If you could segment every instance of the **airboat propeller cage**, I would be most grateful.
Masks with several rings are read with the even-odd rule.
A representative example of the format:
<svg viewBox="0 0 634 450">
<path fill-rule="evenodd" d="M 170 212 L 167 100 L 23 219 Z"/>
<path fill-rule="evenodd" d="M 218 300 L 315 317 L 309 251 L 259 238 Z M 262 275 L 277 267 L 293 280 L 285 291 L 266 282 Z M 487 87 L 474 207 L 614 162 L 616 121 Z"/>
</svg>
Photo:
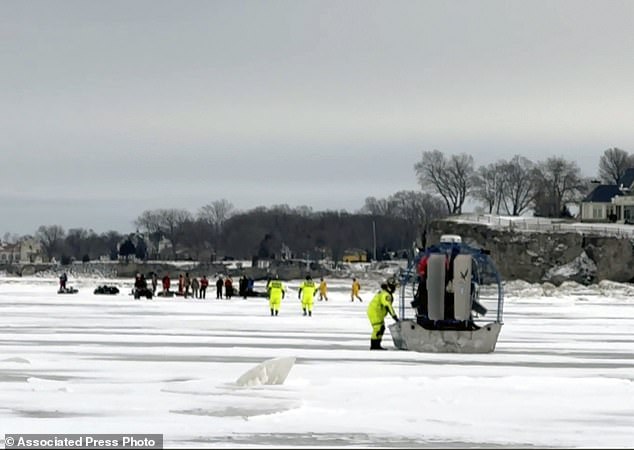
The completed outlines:
<svg viewBox="0 0 634 450">
<path fill-rule="evenodd" d="M 494 351 L 502 324 L 503 293 L 500 275 L 488 251 L 465 244 L 459 235 L 442 235 L 439 243 L 419 252 L 401 277 L 401 288 L 399 292 L 399 311 L 400 321 L 389 327 L 395 346 L 400 349 L 429 352 L 485 353 Z"/>
</svg>

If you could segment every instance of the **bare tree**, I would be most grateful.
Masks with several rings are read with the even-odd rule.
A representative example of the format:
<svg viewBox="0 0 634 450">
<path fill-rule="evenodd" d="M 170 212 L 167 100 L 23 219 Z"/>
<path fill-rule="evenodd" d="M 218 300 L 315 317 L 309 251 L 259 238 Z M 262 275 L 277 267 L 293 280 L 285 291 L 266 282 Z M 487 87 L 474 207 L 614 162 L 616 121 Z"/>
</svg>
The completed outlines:
<svg viewBox="0 0 634 450">
<path fill-rule="evenodd" d="M 430 195 L 432 194 L 415 191 L 399 191 L 387 198 L 390 214 L 404 219 L 413 224 L 421 231 L 425 229 L 432 220 L 446 216 L 447 212 L 445 206 L 440 198 Z"/>
<path fill-rule="evenodd" d="M 173 257 L 176 258 L 177 247 L 180 242 L 181 234 L 181 226 L 184 222 L 192 220 L 192 216 L 189 211 L 181 209 L 160 209 L 151 211 L 144 211 L 135 222 L 137 226 L 143 229 L 152 235 L 159 235 L 169 240 L 172 246 Z"/>
<path fill-rule="evenodd" d="M 503 168 L 503 162 L 497 162 L 484 166 L 480 166 L 477 170 L 474 176 L 473 187 L 471 194 L 476 200 L 482 201 L 490 214 L 494 212 L 499 213 L 505 188 L 505 178 Z"/>
<path fill-rule="evenodd" d="M 307 205 L 302 205 L 295 207 L 293 210 L 294 213 L 302 217 L 310 217 L 314 215 L 314 213 L 313 208 Z"/>
<path fill-rule="evenodd" d="M 70 256 L 80 260 L 81 258 L 89 253 L 87 248 L 88 238 L 88 231 L 82 228 L 74 228 L 68 230 L 65 240 L 66 249 L 70 252 Z"/>
<path fill-rule="evenodd" d="M 605 150 L 599 161 L 599 178 L 604 182 L 608 184 L 618 184 L 628 168 L 634 167 L 634 155 L 630 155 L 627 151 L 615 147 Z"/>
<path fill-rule="evenodd" d="M 200 219 L 186 221 L 181 225 L 182 229 L 182 245 L 187 249 L 190 256 L 197 261 L 210 260 L 213 250 L 211 240 L 210 225 Z"/>
<path fill-rule="evenodd" d="M 162 218 L 161 223 L 161 231 L 165 238 L 169 240 L 172 246 L 173 256 L 175 259 L 178 245 L 180 243 L 181 231 L 181 225 L 187 221 L 192 221 L 192 216 L 189 211 L 181 209 L 165 209 L 161 211 L 160 209 Z"/>
<path fill-rule="evenodd" d="M 65 236 L 64 229 L 59 225 L 53 225 L 47 226 L 43 225 L 38 228 L 36 233 L 36 237 L 39 241 L 49 261 L 55 256 L 56 256 L 61 249 Z"/>
<path fill-rule="evenodd" d="M 448 216 L 447 209 L 443 200 L 428 193 L 417 191 L 403 191 L 397 192 L 386 199 L 378 199 L 374 197 L 367 197 L 364 205 L 358 213 L 381 217 L 391 217 L 403 219 L 409 224 L 414 235 L 421 238 L 421 244 L 425 245 L 427 228 L 432 220 Z"/>
<path fill-rule="evenodd" d="M 538 176 L 537 193 L 535 207 L 535 214 L 540 216 L 551 217 L 560 217 L 567 212 L 566 205 L 568 202 L 579 201 L 587 185 L 587 181 L 580 174 L 580 170 L 575 161 L 567 161 L 561 157 L 552 157 L 538 164 Z"/>
<path fill-rule="evenodd" d="M 453 155 L 448 159 L 445 158 L 444 154 L 437 150 L 423 152 L 422 159 L 414 167 L 418 177 L 418 181 L 424 191 L 431 189 L 438 193 L 444 200 L 448 210 L 452 214 L 460 214 L 468 192 L 473 182 L 474 166 L 473 157 L 467 154 Z"/>
<path fill-rule="evenodd" d="M 116 260 L 118 257 L 118 246 L 124 236 L 119 233 L 119 232 L 111 230 L 101 235 L 101 245 L 104 247 L 101 250 L 102 254 L 107 253 L 111 260 Z"/>
<path fill-rule="evenodd" d="M 150 241 L 152 243 L 154 252 L 149 257 L 157 257 L 159 252 L 159 244 L 164 235 L 162 225 L 162 210 L 146 210 L 133 222 L 138 229 L 145 230 Z"/>
<path fill-rule="evenodd" d="M 522 214 L 530 208 L 533 204 L 535 196 L 535 190 L 537 179 L 537 173 L 535 164 L 523 156 L 515 155 L 509 162 L 503 161 L 500 164 L 500 169 L 503 174 L 503 190 L 502 203 L 507 214 L 518 216 Z"/>
<path fill-rule="evenodd" d="M 224 224 L 234 213 L 234 207 L 231 202 L 225 199 L 213 201 L 213 202 L 200 208 L 198 214 L 199 219 L 213 226 L 217 233 L 220 233 Z"/>
<path fill-rule="evenodd" d="M 135 227 L 146 230 L 148 233 L 161 232 L 161 221 L 162 217 L 161 210 L 147 210 L 142 212 L 140 216 L 134 221 Z"/>
<path fill-rule="evenodd" d="M 412 191 L 399 191 L 388 198 L 389 210 L 392 216 L 402 218 L 413 226 L 416 234 L 421 240 L 420 244 L 425 248 L 427 230 L 431 221 L 447 216 L 447 210 L 442 200 L 427 193 Z"/>
<path fill-rule="evenodd" d="M 364 214 L 377 215 L 389 215 L 389 205 L 387 199 L 378 199 L 372 196 L 366 198 L 365 201 L 364 206 L 360 209 L 360 213 Z"/>
<path fill-rule="evenodd" d="M 284 214 L 288 215 L 293 214 L 293 209 L 287 204 L 275 204 L 271 206 L 267 209 L 271 212 L 279 214 Z"/>
</svg>

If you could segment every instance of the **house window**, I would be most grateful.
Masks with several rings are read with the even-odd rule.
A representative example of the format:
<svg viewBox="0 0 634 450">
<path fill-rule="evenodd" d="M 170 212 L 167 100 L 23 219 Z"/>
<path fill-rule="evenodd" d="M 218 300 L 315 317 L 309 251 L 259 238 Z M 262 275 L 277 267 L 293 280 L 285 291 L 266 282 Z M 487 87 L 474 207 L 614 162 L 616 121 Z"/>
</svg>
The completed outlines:
<svg viewBox="0 0 634 450">
<path fill-rule="evenodd" d="M 603 207 L 598 206 L 594 206 L 592 210 L 592 218 L 595 219 L 603 219 L 604 217 L 604 211 Z"/>
</svg>

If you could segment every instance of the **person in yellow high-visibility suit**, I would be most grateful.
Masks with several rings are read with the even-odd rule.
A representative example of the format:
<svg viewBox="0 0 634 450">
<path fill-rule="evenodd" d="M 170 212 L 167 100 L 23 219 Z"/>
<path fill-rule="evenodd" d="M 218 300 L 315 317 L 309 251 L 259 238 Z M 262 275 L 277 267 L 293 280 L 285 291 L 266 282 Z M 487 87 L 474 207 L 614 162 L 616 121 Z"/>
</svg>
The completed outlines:
<svg viewBox="0 0 634 450">
<path fill-rule="evenodd" d="M 389 278 L 385 283 L 381 284 L 381 289 L 368 304 L 367 315 L 370 321 L 372 328 L 371 343 L 370 350 L 386 350 L 381 346 L 381 342 L 385 329 L 384 317 L 389 313 L 394 320 L 398 322 L 398 318 L 396 315 L 392 305 L 393 299 L 393 293 L 395 292 L 397 284 L 395 278 Z"/>
<path fill-rule="evenodd" d="M 356 297 L 361 303 L 363 301 L 359 295 L 359 294 L 361 287 L 360 282 L 355 278 L 353 278 L 353 280 L 351 290 L 351 300 L 353 303 Z"/>
<path fill-rule="evenodd" d="M 303 313 L 304 317 L 305 315 L 312 316 L 312 312 L 314 297 L 317 290 L 317 286 L 310 275 L 307 275 L 305 280 L 300 284 L 298 295 L 298 298 L 301 298 L 301 301 Z"/>
<path fill-rule="evenodd" d="M 273 279 L 269 280 L 266 287 L 269 298 L 269 303 L 271 316 L 277 316 L 279 312 L 281 301 L 285 296 L 286 288 L 284 284 L 276 274 Z"/>
<path fill-rule="evenodd" d="M 320 279 L 319 292 L 319 301 L 323 300 L 328 301 L 327 292 L 327 284 L 323 277 Z"/>
</svg>

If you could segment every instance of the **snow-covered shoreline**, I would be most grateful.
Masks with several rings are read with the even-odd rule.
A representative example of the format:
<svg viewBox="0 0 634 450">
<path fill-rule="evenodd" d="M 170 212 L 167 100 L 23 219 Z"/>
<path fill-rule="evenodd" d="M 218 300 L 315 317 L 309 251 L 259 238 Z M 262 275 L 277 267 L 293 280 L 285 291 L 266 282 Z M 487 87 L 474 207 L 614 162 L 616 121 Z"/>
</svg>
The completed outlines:
<svg viewBox="0 0 634 450">
<path fill-rule="evenodd" d="M 502 282 L 505 297 L 536 296 L 540 297 L 577 296 L 602 296 L 620 299 L 634 299 L 634 284 L 617 282 L 605 280 L 589 285 L 583 285 L 570 280 L 558 286 L 551 283 L 531 283 L 521 280 L 509 280 Z M 95 274 L 89 276 L 69 277 L 69 284 L 89 289 L 93 289 L 104 284 L 131 289 L 134 280 L 130 278 L 106 277 Z M 354 272 L 348 277 L 326 277 L 327 281 L 344 290 L 348 288 L 352 277 L 355 276 L 362 280 L 366 286 L 378 289 L 381 282 L 394 272 L 390 270 L 385 272 Z M 58 279 L 56 273 L 44 273 L 21 277 L 13 276 L 0 272 L 0 283 L 21 283 L 51 286 L 51 292 L 58 287 Z M 256 282 L 256 290 L 264 287 L 264 281 L 260 280 Z M 287 281 L 292 286 L 299 285 L 301 279 Z"/>
</svg>

